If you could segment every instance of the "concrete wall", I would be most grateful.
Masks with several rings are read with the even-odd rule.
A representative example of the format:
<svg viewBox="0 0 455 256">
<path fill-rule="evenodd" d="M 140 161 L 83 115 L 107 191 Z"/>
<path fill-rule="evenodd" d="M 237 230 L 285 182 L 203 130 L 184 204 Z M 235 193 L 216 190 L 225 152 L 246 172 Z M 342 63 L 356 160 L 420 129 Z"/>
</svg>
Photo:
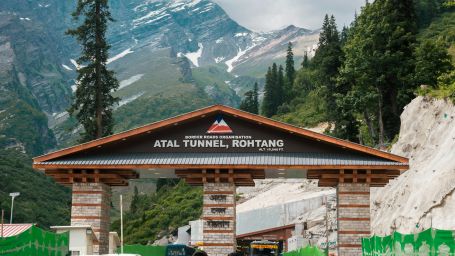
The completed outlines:
<svg viewBox="0 0 455 256">
<path fill-rule="evenodd" d="M 323 195 L 319 195 L 314 197 L 302 200 L 257 209 L 241 212 L 237 212 L 237 227 L 236 231 L 238 235 L 282 226 L 293 223 L 296 218 L 306 212 L 319 208 L 323 203 Z"/>
</svg>

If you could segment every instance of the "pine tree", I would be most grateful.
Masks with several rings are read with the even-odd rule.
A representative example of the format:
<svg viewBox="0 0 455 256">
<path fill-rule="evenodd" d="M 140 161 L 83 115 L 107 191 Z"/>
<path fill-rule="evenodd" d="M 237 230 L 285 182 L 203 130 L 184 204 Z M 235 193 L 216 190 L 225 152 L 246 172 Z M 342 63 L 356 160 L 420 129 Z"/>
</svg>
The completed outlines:
<svg viewBox="0 0 455 256">
<path fill-rule="evenodd" d="M 82 53 L 76 62 L 82 67 L 78 69 L 78 86 L 75 93 L 75 100 L 68 111 L 71 115 L 75 114 L 77 119 L 85 129 L 82 135 L 82 141 L 87 141 L 91 140 L 112 134 L 112 131 L 114 123 L 112 114 L 114 104 L 119 100 L 112 96 L 111 92 L 116 90 L 119 85 L 118 80 L 114 77 L 114 72 L 107 69 L 106 65 L 107 63 L 109 46 L 106 39 L 107 23 L 113 20 L 110 13 L 107 0 L 79 0 L 75 11 L 72 15 L 76 21 L 83 16 L 85 18 L 81 25 L 75 29 L 68 30 L 67 34 L 74 36 L 82 46 Z"/>
<path fill-rule="evenodd" d="M 258 86 L 257 82 L 255 82 L 253 90 L 253 102 L 252 113 L 254 114 L 258 114 L 259 112 L 259 95 Z"/>
<path fill-rule="evenodd" d="M 285 66 L 285 79 L 284 92 L 285 98 L 284 102 L 289 102 L 292 100 L 293 96 L 292 89 L 296 74 L 295 68 L 294 65 L 295 65 L 294 60 L 294 56 L 292 48 L 292 44 L 290 41 L 288 44 L 286 59 Z"/>
<path fill-rule="evenodd" d="M 340 36 L 340 43 L 342 47 L 346 42 L 348 37 L 349 30 L 348 27 L 344 26 L 343 26 Z"/>
<path fill-rule="evenodd" d="M 287 94 L 285 91 L 285 81 L 284 70 L 282 65 L 279 65 L 277 77 L 276 90 L 276 101 L 275 99 L 276 105 L 276 109 L 283 104 L 287 95 Z"/>
<path fill-rule="evenodd" d="M 390 0 L 388 1 L 375 1 L 365 6 L 350 30 L 350 35 L 344 47 L 345 61 L 341 71 L 340 81 L 344 84 L 348 84 L 352 87 L 347 96 L 352 105 L 368 127 L 369 134 L 376 145 L 383 146 L 385 142 L 391 139 L 398 133 L 400 125 L 399 116 L 402 108 L 412 99 L 415 88 L 412 81 L 412 75 L 415 69 L 413 55 L 416 31 L 416 19 L 412 0 Z"/>
<path fill-rule="evenodd" d="M 304 53 L 303 60 L 301 64 L 302 68 L 309 68 L 310 66 L 310 61 L 308 56 L 308 52 L 306 50 Z"/>
<path fill-rule="evenodd" d="M 135 213 L 137 212 L 139 205 L 139 195 L 137 186 L 134 187 L 134 192 L 130 205 L 130 212 L 134 214 Z"/>
<path fill-rule="evenodd" d="M 255 83 L 255 85 L 253 89 L 248 91 L 244 94 L 245 96 L 241 103 L 239 107 L 240 109 L 254 114 L 258 114 L 258 90 L 257 83 Z"/>
<path fill-rule="evenodd" d="M 266 80 L 264 96 L 262 107 L 262 114 L 267 117 L 270 117 L 276 114 L 279 106 L 283 104 L 284 94 L 284 89 L 283 91 L 284 83 L 284 73 L 283 68 L 280 64 L 279 69 L 276 63 L 273 63 L 272 67 L 268 69 L 266 76 Z"/>
<path fill-rule="evenodd" d="M 340 116 L 337 110 L 336 98 L 335 96 L 337 92 L 336 81 L 338 74 L 338 70 L 342 63 L 342 58 L 343 54 L 337 29 L 335 19 L 333 15 L 329 18 L 327 14 L 324 19 L 323 26 L 317 49 L 314 57 L 312 60 L 316 75 L 316 83 L 322 97 L 326 103 L 328 121 L 335 124 Z"/>
<path fill-rule="evenodd" d="M 261 108 L 262 110 L 262 115 L 267 116 L 265 117 L 270 117 L 274 114 L 273 111 L 273 93 L 274 93 L 273 89 L 274 85 L 272 71 L 271 67 L 269 67 L 265 77 L 264 96 Z"/>
<path fill-rule="evenodd" d="M 328 43 L 330 39 L 331 35 L 330 36 L 331 30 L 329 26 L 330 26 L 330 22 L 328 14 L 326 14 L 324 18 L 323 24 L 321 30 L 318 43 L 318 48 L 319 50 L 321 46 L 326 46 Z"/>
</svg>

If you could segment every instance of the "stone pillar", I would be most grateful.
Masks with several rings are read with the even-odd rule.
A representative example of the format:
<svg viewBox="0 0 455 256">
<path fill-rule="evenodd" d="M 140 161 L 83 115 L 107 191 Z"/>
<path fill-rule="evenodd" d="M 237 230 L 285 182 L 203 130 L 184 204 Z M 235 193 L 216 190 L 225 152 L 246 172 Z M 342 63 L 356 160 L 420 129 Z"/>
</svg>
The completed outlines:
<svg viewBox="0 0 455 256">
<path fill-rule="evenodd" d="M 203 247 L 209 256 L 225 256 L 236 250 L 236 240 L 235 236 L 236 230 L 235 195 L 235 184 L 231 183 L 204 183 L 203 214 Z"/>
<path fill-rule="evenodd" d="M 361 238 L 370 236 L 370 189 L 369 184 L 359 183 L 339 183 L 337 192 L 338 204 L 338 256 L 351 256 L 362 255 Z"/>
<path fill-rule="evenodd" d="M 92 228 L 98 240 L 98 242 L 94 244 L 93 250 L 94 254 L 109 254 L 109 238 L 110 216 L 109 209 L 110 211 L 110 203 L 111 193 L 110 186 L 100 183 L 74 183 L 72 187 L 72 197 L 71 220 L 71 226 L 90 225 Z"/>
</svg>

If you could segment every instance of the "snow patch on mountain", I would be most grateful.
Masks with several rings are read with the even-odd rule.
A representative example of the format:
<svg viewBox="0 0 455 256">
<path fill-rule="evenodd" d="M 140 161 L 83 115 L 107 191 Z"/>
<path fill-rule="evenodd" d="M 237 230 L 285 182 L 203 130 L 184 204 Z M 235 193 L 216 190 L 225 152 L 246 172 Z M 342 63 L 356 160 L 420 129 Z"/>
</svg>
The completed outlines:
<svg viewBox="0 0 455 256">
<path fill-rule="evenodd" d="M 226 57 L 217 57 L 213 60 L 215 60 L 215 63 L 219 63 L 223 61 L 225 58 Z"/>
<path fill-rule="evenodd" d="M 117 108 L 132 102 L 133 101 L 142 96 L 145 92 L 140 92 L 140 93 L 133 95 L 129 97 L 125 98 L 120 101 L 119 102 Z"/>
<path fill-rule="evenodd" d="M 107 60 L 107 64 L 109 64 L 115 61 L 124 57 L 129 54 L 135 52 L 130 49 L 132 48 L 129 48 L 127 49 Z"/>
<path fill-rule="evenodd" d="M 76 60 L 72 59 L 70 59 L 70 61 L 74 66 L 76 69 L 77 70 L 85 66 L 83 65 L 79 65 Z"/>
<path fill-rule="evenodd" d="M 224 63 L 228 66 L 227 71 L 228 72 L 232 72 L 232 71 L 234 68 L 234 64 L 249 50 L 255 47 L 256 46 L 255 44 L 251 46 L 250 47 L 243 50 L 242 51 L 240 47 L 237 54 L 237 55 Z"/>
<path fill-rule="evenodd" d="M 141 17 L 133 20 L 133 24 L 138 24 L 142 21 L 150 18 L 155 17 L 159 15 L 161 15 L 168 9 L 164 8 L 163 8 L 156 10 L 152 11 Z"/>
<path fill-rule="evenodd" d="M 192 62 L 194 66 L 199 67 L 199 63 L 198 61 L 199 59 L 202 55 L 203 49 L 203 45 L 202 43 L 198 43 L 198 47 L 199 47 L 197 51 L 196 52 L 192 52 L 184 54 L 182 54 Z"/>
<path fill-rule="evenodd" d="M 139 74 L 132 76 L 127 79 L 120 81 L 119 86 L 119 90 L 124 88 L 140 80 L 144 75 L 145 74 Z"/>
<path fill-rule="evenodd" d="M 77 63 L 74 59 L 70 59 L 70 61 L 74 66 L 77 70 L 79 66 Z"/>
<path fill-rule="evenodd" d="M 62 64 L 62 67 L 67 70 L 70 71 L 74 70 L 72 69 L 68 66 L 64 64 Z"/>
<path fill-rule="evenodd" d="M 243 32 L 241 33 L 237 33 L 233 36 L 235 37 L 239 37 L 246 36 L 249 34 L 247 32 Z"/>
</svg>

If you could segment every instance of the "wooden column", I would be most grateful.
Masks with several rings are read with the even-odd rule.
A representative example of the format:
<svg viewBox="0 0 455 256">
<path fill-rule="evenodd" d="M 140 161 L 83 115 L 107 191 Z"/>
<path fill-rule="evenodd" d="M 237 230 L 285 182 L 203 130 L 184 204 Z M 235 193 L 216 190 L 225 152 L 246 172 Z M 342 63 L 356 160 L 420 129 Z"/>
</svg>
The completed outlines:
<svg viewBox="0 0 455 256">
<path fill-rule="evenodd" d="M 338 207 L 338 256 L 347 256 L 362 255 L 361 238 L 370 236 L 370 188 L 369 184 L 363 183 L 339 183 L 337 191 Z"/>
<path fill-rule="evenodd" d="M 203 214 L 203 247 L 209 256 L 225 256 L 236 251 L 236 239 L 235 235 L 236 231 L 235 195 L 236 188 L 234 183 L 204 183 Z"/>
</svg>

